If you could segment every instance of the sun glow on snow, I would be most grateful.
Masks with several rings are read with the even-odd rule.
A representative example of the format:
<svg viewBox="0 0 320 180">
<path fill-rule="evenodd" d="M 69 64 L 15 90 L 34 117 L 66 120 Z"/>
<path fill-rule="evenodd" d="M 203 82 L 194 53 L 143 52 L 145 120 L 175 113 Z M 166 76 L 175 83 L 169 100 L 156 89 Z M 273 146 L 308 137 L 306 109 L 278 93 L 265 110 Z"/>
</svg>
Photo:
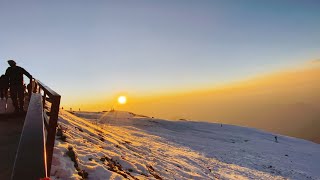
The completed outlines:
<svg viewBox="0 0 320 180">
<path fill-rule="evenodd" d="M 118 99 L 118 103 L 121 104 L 125 104 L 127 100 L 126 96 L 119 96 Z"/>
</svg>

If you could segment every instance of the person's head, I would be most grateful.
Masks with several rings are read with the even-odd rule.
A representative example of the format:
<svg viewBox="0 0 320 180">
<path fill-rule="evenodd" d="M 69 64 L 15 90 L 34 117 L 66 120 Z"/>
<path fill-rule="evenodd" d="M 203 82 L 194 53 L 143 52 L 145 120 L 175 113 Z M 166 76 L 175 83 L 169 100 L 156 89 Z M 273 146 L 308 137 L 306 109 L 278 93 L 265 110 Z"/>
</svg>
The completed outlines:
<svg viewBox="0 0 320 180">
<path fill-rule="evenodd" d="M 13 60 L 8 60 L 8 63 L 11 67 L 16 66 L 16 62 Z"/>
</svg>

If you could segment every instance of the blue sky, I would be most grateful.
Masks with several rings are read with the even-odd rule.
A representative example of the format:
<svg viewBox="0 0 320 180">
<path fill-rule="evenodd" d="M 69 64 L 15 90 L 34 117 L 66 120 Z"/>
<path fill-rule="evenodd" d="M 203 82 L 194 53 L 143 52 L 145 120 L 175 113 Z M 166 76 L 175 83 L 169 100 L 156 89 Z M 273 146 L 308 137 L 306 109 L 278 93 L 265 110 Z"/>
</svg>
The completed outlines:
<svg viewBox="0 0 320 180">
<path fill-rule="evenodd" d="M 62 94 L 66 100 L 72 100 L 83 96 L 103 94 L 107 95 L 124 92 L 135 94 L 145 94 L 164 91 L 183 90 L 212 86 L 298 65 L 320 57 L 320 1 L 305 1 L 252 1 L 248 0 L 204 1 L 190 1 L 186 0 L 172 1 L 85 1 L 78 0 L 36 1 L 8 1 L 0 0 L 0 25 L 1 29 L 0 42 L 0 70 L 4 72 L 7 66 L 6 59 L 14 59 L 31 73 Z"/>
</svg>

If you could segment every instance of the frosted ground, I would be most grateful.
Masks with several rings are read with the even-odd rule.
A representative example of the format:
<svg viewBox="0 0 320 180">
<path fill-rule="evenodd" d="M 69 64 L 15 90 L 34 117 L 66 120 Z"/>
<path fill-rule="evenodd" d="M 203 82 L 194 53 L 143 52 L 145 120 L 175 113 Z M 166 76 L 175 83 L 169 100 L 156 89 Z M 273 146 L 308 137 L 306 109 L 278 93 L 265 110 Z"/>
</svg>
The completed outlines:
<svg viewBox="0 0 320 180">
<path fill-rule="evenodd" d="M 311 180 L 320 179 L 320 145 L 315 143 L 299 139 L 278 135 L 278 143 L 275 142 L 273 134 L 250 128 L 201 122 L 177 121 L 170 121 L 155 119 L 119 111 L 102 113 L 76 112 L 72 114 L 62 110 L 59 116 L 59 131 L 55 145 L 51 175 L 51 179 L 81 179 L 85 177 L 92 180 L 107 179 L 237 179 L 288 179 Z M 69 155 L 75 153 L 74 159 Z"/>
</svg>

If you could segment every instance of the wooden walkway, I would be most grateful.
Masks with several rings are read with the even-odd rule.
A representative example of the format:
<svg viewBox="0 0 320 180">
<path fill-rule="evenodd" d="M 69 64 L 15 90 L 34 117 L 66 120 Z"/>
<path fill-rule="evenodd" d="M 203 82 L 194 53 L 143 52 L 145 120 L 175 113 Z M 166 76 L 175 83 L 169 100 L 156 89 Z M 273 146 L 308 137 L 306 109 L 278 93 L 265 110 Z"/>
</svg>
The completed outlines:
<svg viewBox="0 0 320 180">
<path fill-rule="evenodd" d="M 47 177 L 50 175 L 55 138 L 60 105 L 61 96 L 50 88 L 36 79 L 33 79 L 29 82 L 32 86 L 32 94 L 30 98 L 26 96 L 25 97 L 24 111 L 28 112 L 14 113 L 14 109 L 10 97 L 8 101 L 0 99 L 0 180 L 6 180 L 39 179 Z"/>
<path fill-rule="evenodd" d="M 19 143 L 20 138 L 26 113 L 21 113 L 17 114 L 11 113 L 15 110 L 12 106 L 11 100 L 9 99 L 7 104 L 5 100 L 0 100 L 0 179 L 3 180 L 9 180 L 11 176 L 13 165 L 14 167 L 14 162 Z"/>
</svg>

